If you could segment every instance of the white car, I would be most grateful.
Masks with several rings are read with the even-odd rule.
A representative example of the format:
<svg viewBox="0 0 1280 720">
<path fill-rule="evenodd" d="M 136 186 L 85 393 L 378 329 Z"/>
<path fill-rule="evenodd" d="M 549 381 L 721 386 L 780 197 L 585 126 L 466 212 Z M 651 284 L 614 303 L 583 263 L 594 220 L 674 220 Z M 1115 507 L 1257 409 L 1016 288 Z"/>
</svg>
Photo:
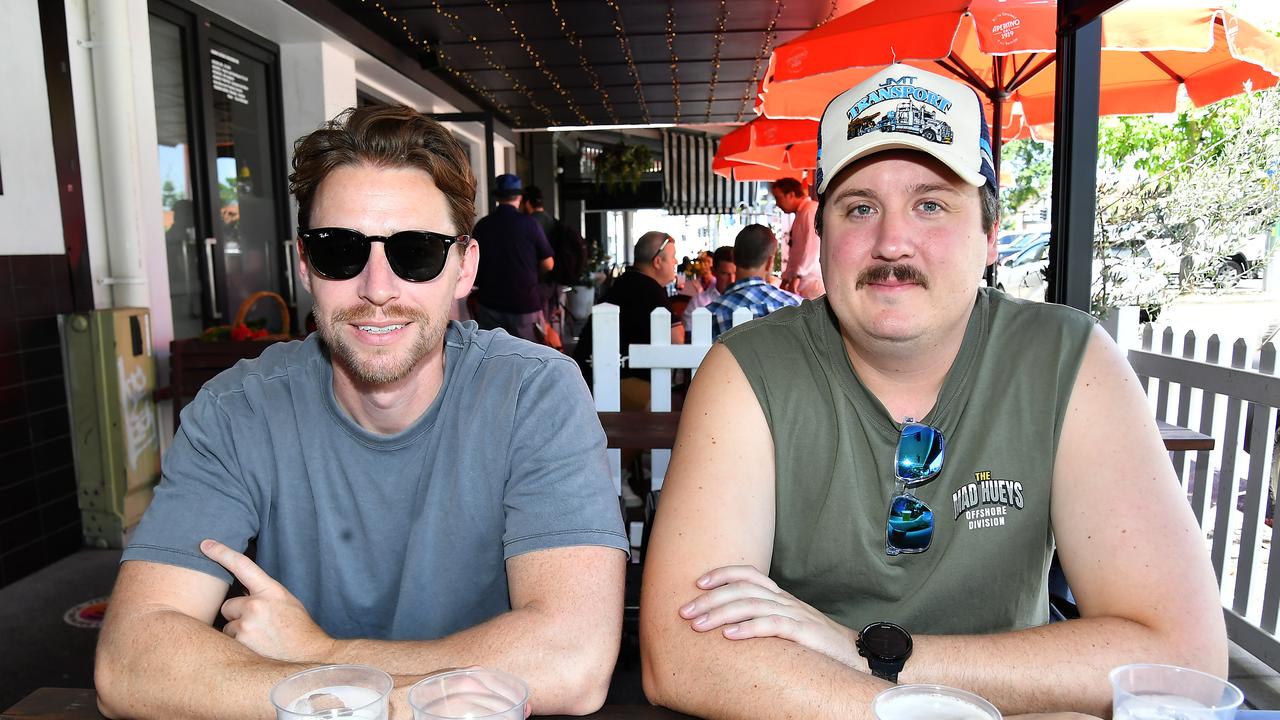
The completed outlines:
<svg viewBox="0 0 1280 720">
<path fill-rule="evenodd" d="M 996 272 L 996 288 L 1016 297 L 1043 301 L 1045 296 L 1045 284 L 1044 272 L 1047 267 L 1048 240 L 1046 239 L 1020 251 L 1001 262 Z"/>
<path fill-rule="evenodd" d="M 1108 248 L 1105 254 L 1095 252 L 1092 268 L 1093 277 L 1092 292 L 1095 305 L 1102 304 L 1108 307 L 1138 306 L 1152 319 L 1167 299 L 1169 279 L 1144 246 L 1135 247 L 1122 245 Z M 996 287 L 1017 298 L 1044 301 L 1047 288 L 1048 243 L 1030 247 L 1005 261 L 998 270 Z"/>
</svg>

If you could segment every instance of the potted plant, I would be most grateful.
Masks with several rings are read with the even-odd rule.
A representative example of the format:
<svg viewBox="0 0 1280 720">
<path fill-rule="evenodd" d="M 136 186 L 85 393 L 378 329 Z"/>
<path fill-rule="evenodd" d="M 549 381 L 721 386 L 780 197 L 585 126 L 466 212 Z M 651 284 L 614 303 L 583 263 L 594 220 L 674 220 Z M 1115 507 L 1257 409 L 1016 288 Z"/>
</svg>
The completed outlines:
<svg viewBox="0 0 1280 720">
<path fill-rule="evenodd" d="M 604 147 L 596 159 L 596 169 L 595 174 L 597 187 L 603 185 L 610 194 L 620 185 L 626 183 L 633 193 L 637 190 L 643 174 L 648 171 L 652 162 L 652 153 L 647 145 L 639 144 L 632 145 L 618 144 Z"/>
</svg>

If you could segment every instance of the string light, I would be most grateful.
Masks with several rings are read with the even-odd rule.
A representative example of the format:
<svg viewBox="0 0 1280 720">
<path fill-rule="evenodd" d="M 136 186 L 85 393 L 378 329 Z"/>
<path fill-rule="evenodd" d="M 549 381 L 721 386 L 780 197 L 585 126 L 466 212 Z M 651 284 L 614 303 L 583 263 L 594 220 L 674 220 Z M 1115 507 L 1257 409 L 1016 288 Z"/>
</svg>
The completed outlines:
<svg viewBox="0 0 1280 720">
<path fill-rule="evenodd" d="M 720 0 L 720 5 L 715 36 L 712 64 L 712 72 L 709 84 L 709 92 L 704 122 L 709 122 L 715 98 L 715 93 L 721 61 L 721 53 L 727 20 L 729 12 L 727 5 L 727 0 Z"/>
<path fill-rule="evenodd" d="M 550 109 L 536 98 L 529 88 L 517 79 L 504 67 L 494 60 L 491 50 L 473 34 L 466 33 L 460 28 L 458 16 L 445 10 L 438 0 L 432 0 L 432 4 L 437 14 L 444 18 L 455 32 L 465 37 L 483 56 L 487 64 L 494 70 L 500 73 L 509 84 L 513 90 L 522 94 L 529 100 L 532 107 L 542 113 L 549 125 L 557 124 Z"/>
<path fill-rule="evenodd" d="M 829 11 L 827 15 L 818 25 L 819 26 L 823 25 L 833 19 L 837 11 L 837 4 L 838 0 L 831 0 Z"/>
<path fill-rule="evenodd" d="M 753 71 L 749 83 L 744 87 L 739 110 L 734 122 L 742 122 L 751 95 L 755 90 L 758 84 L 760 71 L 764 58 L 768 57 L 772 50 L 772 46 L 776 38 L 776 26 L 784 6 L 783 0 L 775 0 L 775 10 L 772 18 L 764 31 L 764 40 L 760 52 L 756 57 L 754 61 Z"/>
<path fill-rule="evenodd" d="M 613 124 L 619 124 L 619 119 L 610 101 L 608 93 L 601 82 L 594 68 L 585 56 L 583 42 L 569 26 L 565 18 L 561 15 L 557 0 L 549 0 L 552 10 L 559 22 L 561 31 L 569 43 L 577 52 L 580 66 L 586 74 L 593 87 L 601 97 L 603 105 Z"/>
<path fill-rule="evenodd" d="M 567 92 L 560 82 L 559 78 L 550 69 L 519 27 L 514 19 L 506 15 L 505 9 L 492 0 L 485 0 L 487 5 L 497 14 L 507 20 L 511 31 L 518 41 L 519 45 L 523 49 L 535 66 L 551 84 L 553 88 L 560 96 L 564 98 L 569 108 L 576 116 L 580 124 L 587 125 L 591 122 L 576 104 L 571 94 Z"/>
<path fill-rule="evenodd" d="M 469 73 L 458 70 L 450 63 L 446 50 L 438 44 L 434 50 L 442 65 L 449 73 L 463 82 L 474 92 L 488 100 L 501 112 L 510 117 L 518 124 L 522 124 L 522 116 L 500 101 L 493 92 L 479 85 Z M 401 28 L 412 46 L 421 47 L 424 52 L 431 53 L 433 49 L 429 40 L 425 39 L 418 40 L 413 32 L 409 30 L 407 21 L 391 13 L 379 1 L 375 0 L 372 4 L 388 22 Z M 363 5 L 371 4 L 366 0 L 360 0 Z"/>
<path fill-rule="evenodd" d="M 681 104 L 678 74 L 678 58 L 674 50 L 675 30 L 675 21 L 673 0 L 668 0 L 666 19 L 666 41 L 670 58 L 670 65 L 674 104 L 673 124 L 679 124 L 681 110 Z"/>
<path fill-rule="evenodd" d="M 620 8 L 616 0 L 606 0 L 607 4 L 611 7 L 614 13 L 613 27 L 634 82 L 635 91 L 639 102 L 644 124 L 650 123 L 650 118 L 644 96 L 641 82 L 633 58 L 629 42 L 622 21 Z M 725 0 L 721 0 L 722 6 Z"/>
</svg>

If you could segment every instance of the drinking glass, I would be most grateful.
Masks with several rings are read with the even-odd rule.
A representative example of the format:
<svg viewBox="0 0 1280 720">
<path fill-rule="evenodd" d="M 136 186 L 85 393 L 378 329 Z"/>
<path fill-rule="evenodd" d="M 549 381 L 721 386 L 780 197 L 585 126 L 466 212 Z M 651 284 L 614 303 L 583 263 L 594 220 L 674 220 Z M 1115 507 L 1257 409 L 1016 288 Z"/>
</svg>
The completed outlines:
<svg viewBox="0 0 1280 720">
<path fill-rule="evenodd" d="M 394 684 L 390 675 L 376 668 L 360 665 L 328 665 L 300 672 L 281 680 L 271 691 L 270 698 L 276 709 L 277 720 L 301 720 L 321 718 L 350 718 L 354 720 L 388 720 L 388 697 Z"/>
<path fill-rule="evenodd" d="M 1131 664 L 1115 668 L 1109 675 L 1113 690 L 1113 720 L 1232 720 L 1243 699 L 1243 693 L 1228 681 L 1209 674 L 1176 666 L 1153 664 Z"/>
<path fill-rule="evenodd" d="M 990 702 L 975 694 L 963 690 L 939 685 L 919 684 L 897 685 L 879 693 L 873 701 L 873 711 L 877 720 L 1001 720 L 1001 713 Z"/>
<path fill-rule="evenodd" d="M 504 672 L 481 668 L 471 668 L 438 674 L 422 679 L 409 690 L 408 698 L 415 720 L 452 720 L 464 718 L 475 720 L 524 720 L 529 693 L 527 685 L 519 678 Z"/>
</svg>

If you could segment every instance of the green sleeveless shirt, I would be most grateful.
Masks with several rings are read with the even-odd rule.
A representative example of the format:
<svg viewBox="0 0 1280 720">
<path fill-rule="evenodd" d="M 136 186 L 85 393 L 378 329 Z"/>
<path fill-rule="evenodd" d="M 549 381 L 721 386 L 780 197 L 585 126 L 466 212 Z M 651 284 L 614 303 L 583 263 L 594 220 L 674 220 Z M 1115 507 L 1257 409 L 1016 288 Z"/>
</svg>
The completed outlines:
<svg viewBox="0 0 1280 720">
<path fill-rule="evenodd" d="M 1047 574 L 1053 547 L 1049 510 L 1054 457 L 1069 397 L 1093 324 L 1089 315 L 1058 305 L 1023 302 L 980 288 L 963 342 L 931 412 L 919 420 L 942 430 L 946 442 L 942 474 L 914 492 L 933 509 L 935 529 L 931 547 L 923 554 L 887 556 L 884 550 L 888 505 L 895 492 L 894 458 L 900 427 L 854 373 L 833 314 L 824 298 L 781 310 L 728 332 L 721 338 L 748 378 L 769 424 L 776 449 L 776 526 L 770 575 L 780 586 L 848 627 L 858 629 L 873 621 L 893 621 L 919 634 L 989 633 L 1047 623 Z"/>
</svg>

